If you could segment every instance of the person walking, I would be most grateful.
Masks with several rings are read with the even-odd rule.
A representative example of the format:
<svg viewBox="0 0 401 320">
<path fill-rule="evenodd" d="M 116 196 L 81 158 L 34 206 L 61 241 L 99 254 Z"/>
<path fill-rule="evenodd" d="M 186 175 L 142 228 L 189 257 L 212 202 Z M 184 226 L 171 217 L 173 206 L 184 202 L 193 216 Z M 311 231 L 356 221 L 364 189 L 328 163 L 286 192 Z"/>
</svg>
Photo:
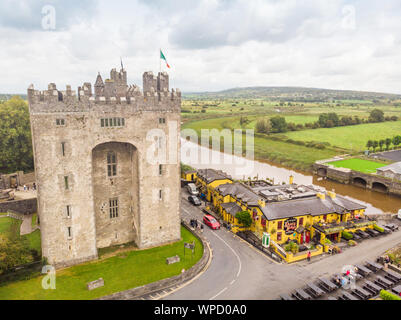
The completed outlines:
<svg viewBox="0 0 401 320">
<path fill-rule="evenodd" d="M 308 251 L 307 258 L 308 262 L 310 262 L 311 258 L 311 253 L 312 252 Z"/>
</svg>

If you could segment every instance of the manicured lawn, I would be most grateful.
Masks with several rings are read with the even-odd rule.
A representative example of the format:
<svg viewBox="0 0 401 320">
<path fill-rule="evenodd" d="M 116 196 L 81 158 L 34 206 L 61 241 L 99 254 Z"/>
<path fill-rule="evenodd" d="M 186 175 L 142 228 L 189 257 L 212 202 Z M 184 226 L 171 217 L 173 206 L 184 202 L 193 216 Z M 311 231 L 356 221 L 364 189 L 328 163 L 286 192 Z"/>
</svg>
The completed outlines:
<svg viewBox="0 0 401 320">
<path fill-rule="evenodd" d="M 56 277 L 56 290 L 43 290 L 41 284 L 42 276 L 33 279 L 8 284 L 4 286 L 0 286 L 0 299 L 92 299 L 139 286 L 177 275 L 184 269 L 188 269 L 192 266 L 201 258 L 203 251 L 203 247 L 200 241 L 196 238 L 185 228 L 181 228 L 181 232 L 182 240 L 172 244 L 145 250 L 140 250 L 119 253 L 115 256 L 106 259 L 79 265 L 58 271 Z M 97 279 L 103 277 L 106 286 L 89 291 L 86 288 L 86 283 Z M 185 259 L 183 253 L 183 242 L 192 242 L 194 239 L 196 248 L 194 258 L 191 258 L 188 249 Z M 181 262 L 169 265 L 166 264 L 166 258 L 179 254 Z"/>
<path fill-rule="evenodd" d="M 349 169 L 361 172 L 368 173 L 375 173 L 377 168 L 379 168 L 384 166 L 387 165 L 379 162 L 378 162 L 361 159 L 355 158 L 351 159 L 347 159 L 328 163 L 336 167 L 349 168 Z"/>
</svg>

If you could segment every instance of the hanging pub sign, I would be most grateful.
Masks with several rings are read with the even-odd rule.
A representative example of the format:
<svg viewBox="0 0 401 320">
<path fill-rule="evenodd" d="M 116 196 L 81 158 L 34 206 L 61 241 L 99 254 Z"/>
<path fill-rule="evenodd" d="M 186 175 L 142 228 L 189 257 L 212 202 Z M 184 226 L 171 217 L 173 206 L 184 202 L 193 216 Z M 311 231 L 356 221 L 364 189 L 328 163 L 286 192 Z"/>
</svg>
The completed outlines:
<svg viewBox="0 0 401 320">
<path fill-rule="evenodd" d="M 295 218 L 290 218 L 284 221 L 284 230 L 286 234 L 286 235 L 290 235 L 290 234 L 294 233 L 297 227 L 297 219 Z"/>
</svg>

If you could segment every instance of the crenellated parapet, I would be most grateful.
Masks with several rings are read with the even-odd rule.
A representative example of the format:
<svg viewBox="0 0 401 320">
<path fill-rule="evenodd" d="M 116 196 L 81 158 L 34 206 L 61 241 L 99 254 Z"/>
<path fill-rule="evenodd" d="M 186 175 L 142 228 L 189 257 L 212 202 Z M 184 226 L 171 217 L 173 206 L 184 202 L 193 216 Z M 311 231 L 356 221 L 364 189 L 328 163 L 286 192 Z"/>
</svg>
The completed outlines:
<svg viewBox="0 0 401 320">
<path fill-rule="evenodd" d="M 32 84 L 28 89 L 28 99 L 31 112 L 36 113 L 71 112 L 89 112 L 90 110 L 102 108 L 106 112 L 110 110 L 115 110 L 116 105 L 123 106 L 132 112 L 147 111 L 153 111 L 180 112 L 181 106 L 181 93 L 179 89 L 169 91 L 169 78 L 166 72 L 158 73 L 156 78 L 151 71 L 143 73 L 143 91 L 136 85 L 127 85 L 127 76 L 126 71 L 122 69 L 119 73 L 113 68 L 110 73 L 111 78 L 104 81 L 99 73 L 94 84 L 94 92 L 92 92 L 92 83 L 86 82 L 78 88 L 77 92 L 71 89 L 70 85 L 66 85 L 66 90 L 62 91 L 57 89 L 56 84 L 52 83 L 48 84 L 48 89 L 43 91 L 35 90 Z"/>
</svg>

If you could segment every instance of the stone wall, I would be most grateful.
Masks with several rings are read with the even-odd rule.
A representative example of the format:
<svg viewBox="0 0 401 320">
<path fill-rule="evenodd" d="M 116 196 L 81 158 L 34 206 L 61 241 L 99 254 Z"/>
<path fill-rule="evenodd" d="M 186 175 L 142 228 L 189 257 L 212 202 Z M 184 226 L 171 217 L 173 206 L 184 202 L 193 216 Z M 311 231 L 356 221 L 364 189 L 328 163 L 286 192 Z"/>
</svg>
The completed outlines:
<svg viewBox="0 0 401 320">
<path fill-rule="evenodd" d="M 0 202 L 0 212 L 9 212 L 7 211 L 15 212 L 23 214 L 29 214 L 36 213 L 37 211 L 37 199 L 35 198 L 30 198 L 32 199 L 14 200 L 10 201 Z"/>
</svg>

